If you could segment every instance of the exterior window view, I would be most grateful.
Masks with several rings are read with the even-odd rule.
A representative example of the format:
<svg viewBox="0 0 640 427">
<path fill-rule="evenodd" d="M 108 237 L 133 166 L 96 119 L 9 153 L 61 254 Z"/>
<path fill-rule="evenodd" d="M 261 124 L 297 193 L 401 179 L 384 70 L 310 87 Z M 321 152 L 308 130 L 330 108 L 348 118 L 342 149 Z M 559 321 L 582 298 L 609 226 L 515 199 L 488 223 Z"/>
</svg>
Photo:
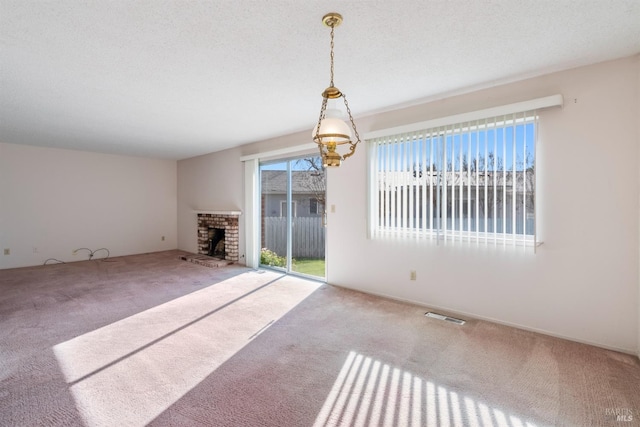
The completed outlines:
<svg viewBox="0 0 640 427">
<path fill-rule="evenodd" d="M 535 142 L 536 118 L 534 114 L 508 118 L 502 117 L 423 131 L 412 134 L 387 137 L 373 143 L 371 169 L 372 179 L 371 215 L 373 233 L 403 232 L 418 233 L 430 236 L 469 238 L 480 238 L 494 241 L 519 239 L 528 242 L 535 233 Z"/>
<path fill-rule="evenodd" d="M 325 228 L 324 224 L 326 184 L 325 172 L 320 157 L 307 157 L 299 159 L 265 164 L 260 166 L 261 198 L 261 250 L 260 265 L 282 269 L 289 272 L 318 277 L 325 277 Z"/>
</svg>

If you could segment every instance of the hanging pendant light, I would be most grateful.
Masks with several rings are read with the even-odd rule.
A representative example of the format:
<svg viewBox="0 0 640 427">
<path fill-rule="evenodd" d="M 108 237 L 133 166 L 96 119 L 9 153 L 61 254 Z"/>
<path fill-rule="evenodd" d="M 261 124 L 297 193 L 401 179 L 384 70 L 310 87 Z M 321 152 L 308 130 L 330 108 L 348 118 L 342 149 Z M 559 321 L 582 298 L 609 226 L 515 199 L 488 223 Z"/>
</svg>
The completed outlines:
<svg viewBox="0 0 640 427">
<path fill-rule="evenodd" d="M 322 92 L 323 99 L 318 123 L 314 129 L 312 134 L 314 142 L 318 145 L 324 167 L 339 167 L 342 161 L 354 154 L 356 147 L 360 140 L 346 97 L 334 84 L 334 28 L 340 25 L 344 19 L 337 13 L 328 13 L 322 19 L 323 24 L 331 28 L 330 86 Z M 338 98 L 343 98 L 350 125 L 343 119 L 343 114 L 336 106 Z M 342 145 L 348 145 L 348 151 L 341 155 L 337 148 Z M 352 141 L 355 135 L 355 142 Z"/>
</svg>

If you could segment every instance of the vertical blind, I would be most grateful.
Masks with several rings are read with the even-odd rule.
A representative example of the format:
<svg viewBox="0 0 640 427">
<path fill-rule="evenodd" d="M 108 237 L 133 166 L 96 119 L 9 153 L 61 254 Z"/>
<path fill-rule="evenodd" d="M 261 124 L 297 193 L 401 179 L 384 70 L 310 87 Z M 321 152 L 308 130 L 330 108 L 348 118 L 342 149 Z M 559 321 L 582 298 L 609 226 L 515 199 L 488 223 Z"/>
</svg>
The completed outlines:
<svg viewBox="0 0 640 427">
<path fill-rule="evenodd" d="M 370 232 L 373 237 L 429 238 L 445 241 L 471 241 L 498 244 L 536 245 L 535 174 L 535 160 L 538 116 L 535 110 L 483 118 L 368 139 L 370 206 Z"/>
</svg>

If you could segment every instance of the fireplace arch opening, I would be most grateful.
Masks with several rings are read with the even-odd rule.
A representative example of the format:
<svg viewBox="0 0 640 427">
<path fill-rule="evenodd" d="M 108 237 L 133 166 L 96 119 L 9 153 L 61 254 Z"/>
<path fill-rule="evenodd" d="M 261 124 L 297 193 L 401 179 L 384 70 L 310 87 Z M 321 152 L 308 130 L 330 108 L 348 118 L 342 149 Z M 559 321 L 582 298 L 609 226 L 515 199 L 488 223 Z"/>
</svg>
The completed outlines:
<svg viewBox="0 0 640 427">
<path fill-rule="evenodd" d="M 208 251 L 207 255 L 210 256 L 225 259 L 226 255 L 225 244 L 225 228 L 208 227 Z"/>
</svg>

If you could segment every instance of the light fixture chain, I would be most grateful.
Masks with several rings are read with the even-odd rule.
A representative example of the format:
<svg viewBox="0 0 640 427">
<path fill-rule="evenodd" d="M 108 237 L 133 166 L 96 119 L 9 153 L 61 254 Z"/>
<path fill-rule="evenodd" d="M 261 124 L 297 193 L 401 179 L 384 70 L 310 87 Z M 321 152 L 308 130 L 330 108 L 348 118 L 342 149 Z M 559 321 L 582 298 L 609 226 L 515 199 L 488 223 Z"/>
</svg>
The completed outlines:
<svg viewBox="0 0 640 427">
<path fill-rule="evenodd" d="M 330 87 L 334 87 L 334 25 L 331 25 L 331 29 L 330 36 L 331 34 L 330 51 Z"/>
<path fill-rule="evenodd" d="M 360 142 L 360 138 L 350 109 L 346 96 L 343 92 L 342 94 L 343 99 L 344 97 L 344 102 L 346 107 L 347 113 L 353 129 L 354 130 L 354 134 L 356 138 L 356 144 Z"/>
<path fill-rule="evenodd" d="M 323 160 L 324 163 L 325 154 L 323 151 L 323 145 L 320 143 L 321 139 L 319 135 L 321 123 L 326 109 L 327 102 L 327 98 L 323 98 L 323 100 L 319 117 L 317 126 L 316 127 L 316 132 L 314 136 L 314 140 L 318 145 L 320 156 Z"/>
<path fill-rule="evenodd" d="M 327 102 L 327 98 L 323 98 L 323 100 L 319 117 L 318 122 L 316 128 L 316 134 L 314 135 L 314 139 L 319 140 L 319 135 L 321 123 L 324 117 L 326 109 Z"/>
</svg>

